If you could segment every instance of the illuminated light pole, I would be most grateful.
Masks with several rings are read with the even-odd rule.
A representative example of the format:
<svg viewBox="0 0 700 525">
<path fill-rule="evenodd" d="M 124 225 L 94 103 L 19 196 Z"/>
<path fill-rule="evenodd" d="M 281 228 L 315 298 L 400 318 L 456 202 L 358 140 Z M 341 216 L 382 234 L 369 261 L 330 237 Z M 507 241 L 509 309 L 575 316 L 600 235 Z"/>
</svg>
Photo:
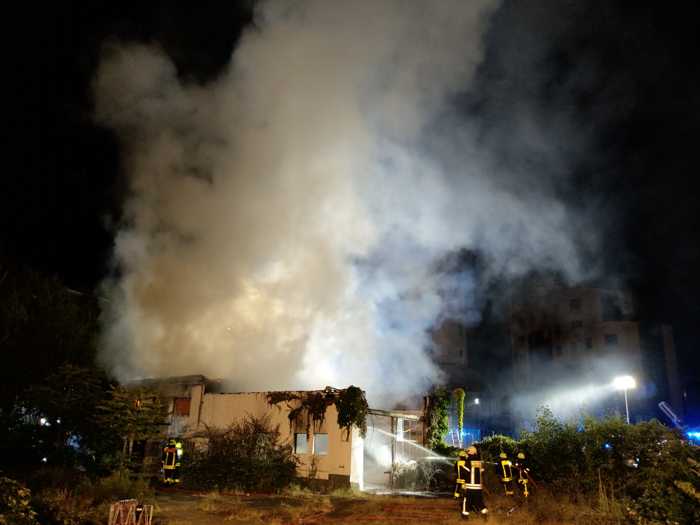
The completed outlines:
<svg viewBox="0 0 700 525">
<path fill-rule="evenodd" d="M 636 380 L 631 376 L 627 375 L 625 376 L 619 376 L 614 379 L 612 385 L 615 390 L 621 390 L 624 392 L 624 396 L 626 413 L 626 420 L 628 425 L 630 423 L 628 401 L 628 390 L 636 388 Z"/>
</svg>

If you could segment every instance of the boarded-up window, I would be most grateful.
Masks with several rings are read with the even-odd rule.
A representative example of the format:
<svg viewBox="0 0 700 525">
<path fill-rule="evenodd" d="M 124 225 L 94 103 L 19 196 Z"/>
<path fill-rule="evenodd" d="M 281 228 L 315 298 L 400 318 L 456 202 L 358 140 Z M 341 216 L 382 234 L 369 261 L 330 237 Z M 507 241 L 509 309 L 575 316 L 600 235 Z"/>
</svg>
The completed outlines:
<svg viewBox="0 0 700 525">
<path fill-rule="evenodd" d="M 190 412 L 190 398 L 174 398 L 174 416 L 189 416 Z"/>
</svg>

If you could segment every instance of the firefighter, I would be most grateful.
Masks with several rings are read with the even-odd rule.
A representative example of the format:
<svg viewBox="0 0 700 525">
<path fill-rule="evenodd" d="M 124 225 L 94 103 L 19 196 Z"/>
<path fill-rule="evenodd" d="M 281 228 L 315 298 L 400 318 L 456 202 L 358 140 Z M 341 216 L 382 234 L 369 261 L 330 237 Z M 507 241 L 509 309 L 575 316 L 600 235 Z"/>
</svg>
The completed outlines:
<svg viewBox="0 0 700 525">
<path fill-rule="evenodd" d="M 454 497 L 457 498 L 461 497 L 463 492 L 462 488 L 466 478 L 468 474 L 468 470 L 466 465 L 467 459 L 467 454 L 465 450 L 460 450 L 457 460 L 455 464 L 456 474 L 456 482 L 454 492 Z"/>
<path fill-rule="evenodd" d="M 516 461 L 515 465 L 514 465 L 518 473 L 517 478 L 517 482 L 521 489 L 523 497 L 528 498 L 530 493 L 529 488 L 529 480 L 530 482 L 529 469 L 526 465 L 526 456 L 524 452 L 518 452 Z"/>
<path fill-rule="evenodd" d="M 179 475 L 183 451 L 181 442 L 175 439 L 169 439 L 166 445 L 163 449 L 162 458 L 163 482 L 167 484 L 175 484 L 180 482 Z"/>
<path fill-rule="evenodd" d="M 488 510 L 484 502 L 483 493 L 483 479 L 484 465 L 482 461 L 478 449 L 473 445 L 467 449 L 466 469 L 468 473 L 467 478 L 461 486 L 462 490 L 462 508 L 461 513 L 463 517 L 467 518 L 473 513 L 486 517 Z"/>
<path fill-rule="evenodd" d="M 507 496 L 514 496 L 513 475 L 513 464 L 505 452 L 501 452 L 499 456 L 500 458 L 499 464 L 500 468 L 500 480 L 504 488 L 505 494 Z"/>
</svg>

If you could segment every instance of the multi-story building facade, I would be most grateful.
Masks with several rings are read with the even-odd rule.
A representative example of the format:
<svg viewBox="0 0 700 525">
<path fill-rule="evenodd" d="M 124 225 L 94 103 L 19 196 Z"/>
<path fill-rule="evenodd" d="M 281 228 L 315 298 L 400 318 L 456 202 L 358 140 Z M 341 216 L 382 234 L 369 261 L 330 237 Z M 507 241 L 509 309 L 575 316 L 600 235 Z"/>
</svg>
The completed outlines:
<svg viewBox="0 0 700 525">
<path fill-rule="evenodd" d="M 641 345 L 639 324 L 636 320 L 633 302 L 630 295 L 623 291 L 598 288 L 574 287 L 534 288 L 524 299 L 511 304 L 509 325 L 515 373 L 521 386 L 530 386 L 541 380 L 540 369 L 554 361 L 585 375 L 589 371 L 599 375 L 599 369 L 588 366 L 595 361 L 604 362 L 610 375 L 625 373 L 639 377 L 643 374 Z"/>
</svg>

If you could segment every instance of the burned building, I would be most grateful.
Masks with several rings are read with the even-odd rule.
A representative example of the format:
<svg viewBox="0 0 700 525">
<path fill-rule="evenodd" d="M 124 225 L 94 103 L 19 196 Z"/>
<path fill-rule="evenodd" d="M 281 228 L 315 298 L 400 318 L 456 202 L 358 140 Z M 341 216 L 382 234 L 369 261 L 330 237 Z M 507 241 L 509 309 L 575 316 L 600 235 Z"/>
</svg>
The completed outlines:
<svg viewBox="0 0 700 525">
<path fill-rule="evenodd" d="M 311 425 L 289 419 L 295 403 L 270 403 L 271 392 L 225 392 L 220 382 L 210 380 L 200 375 L 142 380 L 137 384 L 157 391 L 168 407 L 168 417 L 163 427 L 163 438 L 180 438 L 189 449 L 207 446 L 202 430 L 209 428 L 224 429 L 247 417 L 266 418 L 272 427 L 278 427 L 283 444 L 291 446 L 298 463 L 296 476 L 333 487 L 356 487 L 360 490 L 390 488 L 393 482 L 395 472 L 399 465 L 427 453 L 421 448 L 424 433 L 419 411 L 389 411 L 369 409 L 366 435 L 362 436 L 359 429 L 353 426 L 349 432 L 338 425 L 336 406 L 328 405 L 322 422 Z M 311 392 L 287 392 L 303 395 Z"/>
</svg>

